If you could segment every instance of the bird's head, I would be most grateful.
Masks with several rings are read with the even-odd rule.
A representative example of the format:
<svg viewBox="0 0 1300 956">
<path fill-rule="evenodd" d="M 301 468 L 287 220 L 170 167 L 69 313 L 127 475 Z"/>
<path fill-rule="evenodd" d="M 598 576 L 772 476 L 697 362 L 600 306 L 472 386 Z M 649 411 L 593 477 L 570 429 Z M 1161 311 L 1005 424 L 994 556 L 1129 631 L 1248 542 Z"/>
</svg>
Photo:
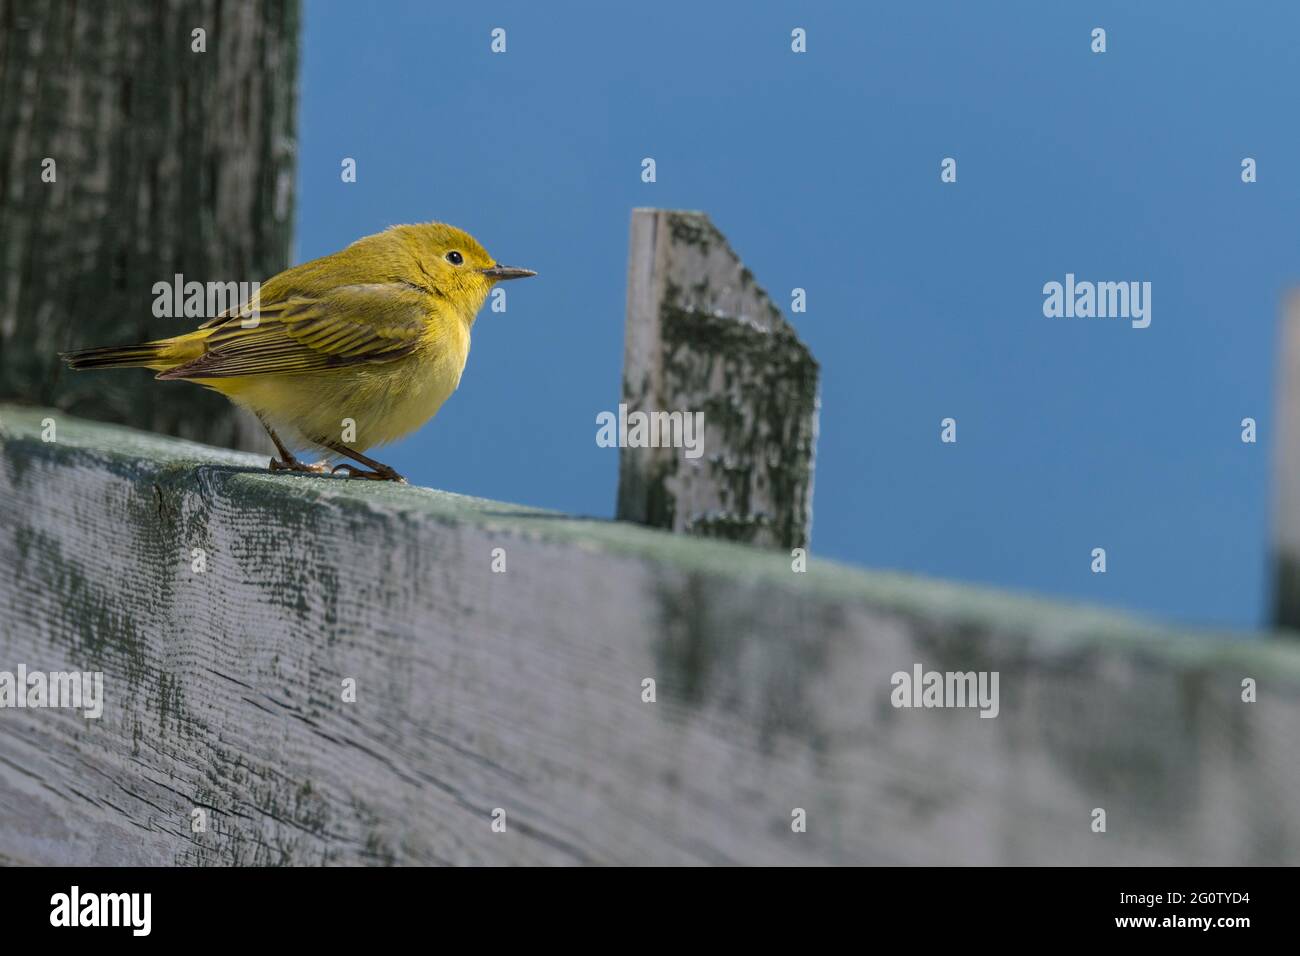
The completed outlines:
<svg viewBox="0 0 1300 956">
<path fill-rule="evenodd" d="M 493 286 L 498 282 L 537 275 L 531 270 L 498 264 L 476 239 L 463 230 L 443 223 L 428 223 L 417 226 L 396 228 L 412 230 L 404 244 L 412 254 L 412 265 L 419 274 L 410 281 L 447 300 L 471 321 L 485 301 Z"/>
</svg>

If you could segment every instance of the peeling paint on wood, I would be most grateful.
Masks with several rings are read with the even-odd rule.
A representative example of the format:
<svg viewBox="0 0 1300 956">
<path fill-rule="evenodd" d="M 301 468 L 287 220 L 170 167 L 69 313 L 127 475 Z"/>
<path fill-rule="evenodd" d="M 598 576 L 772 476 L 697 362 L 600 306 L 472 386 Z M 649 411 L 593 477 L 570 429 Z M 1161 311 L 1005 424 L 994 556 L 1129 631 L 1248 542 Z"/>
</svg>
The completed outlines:
<svg viewBox="0 0 1300 956">
<path fill-rule="evenodd" d="M 811 528 L 813 463 L 817 431 L 819 368 L 814 358 L 705 214 L 696 212 L 636 209 L 631 224 L 623 399 L 630 412 L 704 412 L 703 456 L 691 460 L 677 447 L 621 449 L 617 516 L 621 519 L 691 534 L 788 549 L 808 546 Z"/>
<path fill-rule="evenodd" d="M 797 575 L 786 557 L 747 547 L 414 488 L 265 472 L 263 459 L 33 410 L 0 406 L 0 669 L 103 670 L 107 702 L 100 721 L 58 710 L 0 709 L 0 859 L 69 864 L 697 864 L 1294 864 L 1300 861 L 1300 770 L 1294 731 L 1300 720 L 1300 651 L 1283 643 L 1161 630 L 1125 616 L 815 561 Z M 891 675 L 918 662 L 937 670 L 1000 672 L 1001 714 L 989 721 L 972 710 L 900 710 L 890 706 Z M 58 418 L 58 443 L 41 442 L 40 418 Z M 1259 703 L 1240 702 L 1241 678 L 1259 681 Z M 1107 808 L 1108 833 L 1090 833 L 1090 811 Z M 657 703 L 641 702 L 641 680 L 657 680 Z M 807 810 L 808 832 L 791 832 L 793 808 Z M 190 832 L 195 808 L 208 811 L 208 832 Z M 507 832 L 490 829 L 495 807 L 507 811 Z M 507 573 L 491 572 L 496 547 L 507 552 Z M 357 680 L 357 702 L 343 702 L 343 679 Z M 207 573 L 192 572 L 192 549 L 206 553 Z"/>
</svg>

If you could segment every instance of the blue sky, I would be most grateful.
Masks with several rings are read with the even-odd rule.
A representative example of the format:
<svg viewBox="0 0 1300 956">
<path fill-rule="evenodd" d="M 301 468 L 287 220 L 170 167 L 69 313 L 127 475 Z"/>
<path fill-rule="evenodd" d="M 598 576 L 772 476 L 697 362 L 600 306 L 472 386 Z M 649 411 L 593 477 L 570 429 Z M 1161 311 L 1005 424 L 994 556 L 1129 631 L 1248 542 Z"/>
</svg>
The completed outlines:
<svg viewBox="0 0 1300 956">
<path fill-rule="evenodd" d="M 536 268 L 541 277 L 508 286 L 508 312 L 481 314 L 463 384 L 430 426 L 378 455 L 419 484 L 581 514 L 613 514 L 618 452 L 595 445 L 595 416 L 620 400 L 628 219 L 633 206 L 705 209 L 787 315 L 791 288 L 807 288 L 808 312 L 791 317 L 824 369 L 812 551 L 827 558 L 1126 608 L 1195 625 L 1249 627 L 1262 623 L 1266 605 L 1274 363 L 1280 298 L 1300 277 L 1300 102 L 1294 51 L 1300 5 L 1285 3 L 678 3 L 315 3 L 307 3 L 301 93 L 297 260 L 323 255 L 393 223 L 439 219 L 467 228 L 502 262 Z M 1152 326 L 1139 331 L 1120 321 L 1044 318 L 1042 286 L 1070 272 L 1086 280 L 1152 282 Z M 1242 444 L 1239 422 L 1248 415 L 1259 421 L 1260 443 Z M 940 419 L 957 419 L 957 444 L 939 442 Z M 1108 573 L 1089 572 L 1092 548 L 1107 548 Z M 957 159 L 958 183 L 940 183 L 940 161 Z M 790 52 L 790 30 L 807 29 L 808 53 Z M 507 53 L 489 52 L 492 28 L 507 29 Z M 340 181 L 341 158 L 357 159 L 358 182 Z M 1242 184 L 1240 162 L 1255 157 L 1259 182 Z M 1090 31 L 1107 29 L 1107 53 L 1090 52 Z M 656 158 L 658 182 L 641 182 L 642 157 Z"/>
</svg>

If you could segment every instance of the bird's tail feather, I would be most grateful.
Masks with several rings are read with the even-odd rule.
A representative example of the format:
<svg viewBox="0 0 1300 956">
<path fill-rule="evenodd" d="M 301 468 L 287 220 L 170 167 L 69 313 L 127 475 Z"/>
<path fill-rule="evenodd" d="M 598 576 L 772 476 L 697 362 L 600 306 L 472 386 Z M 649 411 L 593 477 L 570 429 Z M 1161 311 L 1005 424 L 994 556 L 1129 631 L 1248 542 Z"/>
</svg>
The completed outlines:
<svg viewBox="0 0 1300 956">
<path fill-rule="evenodd" d="M 138 345 L 118 347 L 113 346 L 84 349 L 60 353 L 62 360 L 72 369 L 121 368 L 130 367 L 147 367 L 159 364 L 163 350 L 163 343 L 144 343 Z"/>
</svg>

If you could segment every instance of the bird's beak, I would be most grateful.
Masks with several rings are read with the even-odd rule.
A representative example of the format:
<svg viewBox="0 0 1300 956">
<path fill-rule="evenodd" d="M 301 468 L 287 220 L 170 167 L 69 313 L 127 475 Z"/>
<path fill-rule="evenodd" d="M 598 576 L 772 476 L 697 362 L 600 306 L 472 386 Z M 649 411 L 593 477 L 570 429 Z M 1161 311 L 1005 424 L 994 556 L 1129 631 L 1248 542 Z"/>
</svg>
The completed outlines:
<svg viewBox="0 0 1300 956">
<path fill-rule="evenodd" d="M 536 272 L 528 269 L 502 266 L 498 264 L 480 271 L 482 275 L 495 281 L 502 281 L 536 276 Z"/>
</svg>

